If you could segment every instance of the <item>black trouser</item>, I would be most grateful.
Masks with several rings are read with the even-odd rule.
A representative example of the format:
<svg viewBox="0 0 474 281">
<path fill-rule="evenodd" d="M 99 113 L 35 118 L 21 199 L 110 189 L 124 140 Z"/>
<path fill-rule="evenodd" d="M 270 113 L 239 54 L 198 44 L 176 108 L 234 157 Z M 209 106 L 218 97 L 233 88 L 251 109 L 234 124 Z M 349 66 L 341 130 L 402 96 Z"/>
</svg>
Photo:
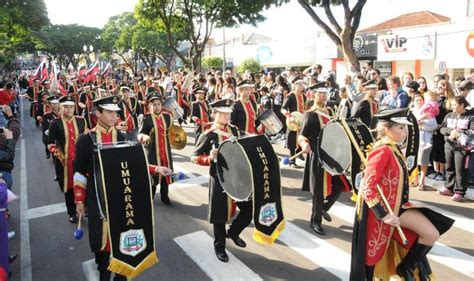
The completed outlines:
<svg viewBox="0 0 474 281">
<path fill-rule="evenodd" d="M 464 196 L 468 185 L 468 171 L 467 167 L 466 162 L 467 151 L 454 149 L 450 145 L 445 145 L 445 156 L 446 162 L 445 166 L 446 184 L 446 188 L 457 193 L 459 193 Z"/>
<path fill-rule="evenodd" d="M 167 196 L 169 191 L 168 182 L 167 184 L 166 177 L 162 177 L 160 182 L 159 179 L 160 177 L 154 176 L 156 177 L 153 177 L 152 193 L 153 199 L 154 197 L 156 192 L 157 184 L 160 184 L 160 194 L 163 196 Z"/>
<path fill-rule="evenodd" d="M 111 272 L 107 270 L 108 266 L 109 266 L 110 256 L 110 252 L 94 252 L 95 256 L 95 261 L 97 265 L 97 268 L 100 274 L 100 281 L 110 281 L 111 273 Z M 115 274 L 114 281 L 124 281 L 128 279 L 125 276 L 117 274 Z"/>
<path fill-rule="evenodd" d="M 239 207 L 239 212 L 237 216 L 233 221 L 229 228 L 228 233 L 229 237 L 238 237 L 243 230 L 249 225 L 252 219 L 252 201 L 246 201 L 244 202 L 236 202 L 238 209 Z M 226 236 L 225 223 L 214 223 L 214 246 L 217 248 L 224 248 L 226 244 Z"/>
<path fill-rule="evenodd" d="M 322 221 L 322 216 L 323 210 L 327 212 L 336 201 L 339 197 L 344 187 L 337 185 L 333 185 L 331 194 L 324 198 L 323 188 L 316 188 L 313 195 L 312 202 L 312 206 L 311 223 L 320 225 Z"/>
<path fill-rule="evenodd" d="M 69 188 L 65 194 L 65 201 L 67 209 L 67 212 L 69 216 L 75 216 L 76 214 L 76 205 L 74 199 L 74 190 L 73 188 Z"/>
</svg>

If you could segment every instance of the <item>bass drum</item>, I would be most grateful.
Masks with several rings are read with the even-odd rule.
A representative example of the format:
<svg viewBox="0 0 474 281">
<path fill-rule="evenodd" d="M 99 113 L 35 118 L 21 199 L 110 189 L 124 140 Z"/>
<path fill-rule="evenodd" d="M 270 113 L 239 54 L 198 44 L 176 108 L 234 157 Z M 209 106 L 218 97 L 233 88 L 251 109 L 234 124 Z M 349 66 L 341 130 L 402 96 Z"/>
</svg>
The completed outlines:
<svg viewBox="0 0 474 281">
<path fill-rule="evenodd" d="M 341 175 L 348 171 L 355 160 L 360 161 L 360 159 L 354 159 L 354 147 L 349 136 L 346 132 L 341 120 L 333 120 L 324 126 L 321 131 L 318 141 L 318 148 L 319 160 L 325 170 L 334 175 Z M 356 119 L 349 119 L 344 121 L 346 122 L 351 134 L 363 152 L 371 144 L 373 143 L 373 139 L 369 129 L 364 123 Z"/>
<path fill-rule="evenodd" d="M 247 201 L 251 196 L 255 186 L 257 188 L 263 188 L 265 180 L 279 187 L 280 182 L 280 174 L 278 157 L 274 151 L 272 146 L 267 137 L 262 135 L 248 136 L 232 140 L 232 139 L 222 142 L 218 148 L 217 161 L 216 165 L 218 178 L 221 185 L 228 195 L 236 201 Z"/>
</svg>

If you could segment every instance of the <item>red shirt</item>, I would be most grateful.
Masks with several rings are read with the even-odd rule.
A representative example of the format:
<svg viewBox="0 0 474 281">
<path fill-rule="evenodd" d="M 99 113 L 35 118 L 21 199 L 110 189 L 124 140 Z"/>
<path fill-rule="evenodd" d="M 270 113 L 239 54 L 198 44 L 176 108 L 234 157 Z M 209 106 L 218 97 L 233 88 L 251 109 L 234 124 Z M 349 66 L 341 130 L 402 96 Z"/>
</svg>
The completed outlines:
<svg viewBox="0 0 474 281">
<path fill-rule="evenodd" d="M 8 105 L 12 102 L 13 98 L 14 97 L 12 92 L 9 90 L 0 90 L 0 105 Z"/>
</svg>

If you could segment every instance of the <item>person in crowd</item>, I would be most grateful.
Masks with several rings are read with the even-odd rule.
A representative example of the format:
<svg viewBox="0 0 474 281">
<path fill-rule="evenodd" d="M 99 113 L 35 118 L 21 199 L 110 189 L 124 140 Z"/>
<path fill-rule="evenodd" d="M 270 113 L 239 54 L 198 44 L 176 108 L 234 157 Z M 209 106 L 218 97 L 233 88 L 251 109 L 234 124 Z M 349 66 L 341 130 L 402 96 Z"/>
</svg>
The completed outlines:
<svg viewBox="0 0 474 281">
<path fill-rule="evenodd" d="M 466 80 L 464 76 L 460 76 L 458 77 L 454 80 L 453 87 L 456 94 L 457 95 L 461 94 L 460 93 L 458 89 L 460 84 L 464 81 Z"/>
<path fill-rule="evenodd" d="M 341 87 L 340 90 L 340 94 L 341 100 L 338 106 L 337 112 L 337 116 L 340 118 L 349 118 L 351 114 L 352 102 L 349 97 L 347 93 L 347 88 L 345 87 Z"/>
<path fill-rule="evenodd" d="M 367 80 L 375 80 L 379 91 L 386 91 L 388 90 L 387 83 L 385 78 L 381 76 L 381 73 L 379 69 L 374 69 L 369 73 L 370 75 L 370 79 Z"/>
<path fill-rule="evenodd" d="M 410 72 L 404 72 L 402 75 L 402 80 L 401 78 L 402 86 L 405 87 L 408 83 L 409 81 L 413 81 L 414 79 L 414 75 Z M 406 89 L 403 90 L 407 91 Z"/>
<path fill-rule="evenodd" d="M 15 147 L 21 133 L 21 126 L 19 121 L 14 117 L 10 107 L 6 106 L 3 106 L 3 110 L 0 112 L 0 130 L 3 129 L 3 132 L 0 132 L 0 172 L 2 175 L 4 181 L 6 182 L 8 189 L 11 189 L 13 185 L 12 171 L 14 167 Z"/>
<path fill-rule="evenodd" d="M 418 90 L 420 85 L 414 80 L 409 80 L 405 86 L 406 92 L 407 90 L 408 100 L 408 107 L 412 107 L 412 103 L 415 95 L 419 93 Z"/>
<path fill-rule="evenodd" d="M 422 76 L 421 76 L 417 78 L 417 82 L 419 85 L 418 91 L 421 95 L 425 95 L 423 94 L 428 91 L 428 87 L 426 78 Z"/>
<path fill-rule="evenodd" d="M 425 183 L 426 177 L 430 163 L 430 159 L 432 148 L 432 140 L 434 131 L 439 127 L 436 121 L 436 117 L 439 113 L 439 108 L 437 103 L 438 95 L 432 91 L 427 91 L 423 97 L 421 94 L 415 94 L 414 98 L 412 111 L 418 122 L 420 133 L 420 137 L 418 157 L 418 164 L 420 167 L 420 175 L 418 180 L 415 184 L 420 191 L 426 190 L 426 186 Z"/>
<path fill-rule="evenodd" d="M 474 128 L 474 114 L 466 109 L 469 105 L 466 99 L 462 96 L 457 96 L 452 99 L 451 105 L 452 111 L 446 115 L 441 126 L 440 132 L 445 138 L 446 179 L 445 186 L 439 190 L 439 194 L 443 195 L 450 196 L 453 201 L 462 202 L 468 186 L 468 178 L 466 166 L 466 158 L 470 153 L 471 149 L 474 149 L 474 145 L 471 145 L 470 136 L 473 132 Z"/>
<path fill-rule="evenodd" d="M 470 107 L 471 109 L 473 104 L 474 106 L 474 84 L 473 82 L 469 80 L 465 80 L 460 84 L 458 86 L 459 95 L 464 96 L 470 105 Z"/>
<path fill-rule="evenodd" d="M 446 181 L 445 172 L 445 139 L 439 129 L 447 113 L 452 110 L 452 105 L 451 105 L 454 94 L 447 80 L 442 79 L 441 81 L 440 79 L 436 88 L 436 92 L 439 96 L 438 100 L 439 112 L 438 116 L 436 118 L 438 125 L 438 130 L 435 131 L 433 138 L 433 147 L 432 154 L 433 166 L 435 173 L 428 175 L 428 179 L 429 177 L 438 181 Z"/>
<path fill-rule="evenodd" d="M 326 78 L 326 86 L 328 93 L 328 99 L 326 102 L 327 106 L 332 106 L 335 110 L 339 104 L 341 99 L 339 93 L 339 85 L 336 83 L 335 78 L 336 80 L 335 75 L 331 74 Z"/>
<path fill-rule="evenodd" d="M 387 80 L 389 90 L 381 95 L 380 104 L 380 109 L 387 109 L 404 108 L 408 107 L 408 103 L 409 101 L 407 93 L 403 89 L 399 77 L 392 75 Z"/>
<path fill-rule="evenodd" d="M 405 280 L 415 280 L 414 269 L 418 269 L 419 280 L 429 280 L 432 272 L 426 256 L 440 236 L 450 229 L 454 221 L 447 217 L 424 207 L 418 207 L 411 203 L 409 199 L 408 173 L 404 157 L 398 145 L 403 142 L 407 135 L 406 125 L 412 125 L 406 118 L 407 109 L 382 110 L 377 116 L 379 121 L 377 125 L 377 140 L 373 149 L 369 152 L 362 185 L 359 191 L 352 241 L 350 280 L 355 281 L 373 280 L 377 278 L 388 281 L 392 275 L 397 274 Z M 393 227 L 400 227 L 399 231 L 403 231 L 408 239 L 408 250 L 402 247 L 400 235 Z M 387 203 L 383 203 L 382 196 L 387 199 Z M 384 237 L 377 240 L 373 237 Z"/>
</svg>

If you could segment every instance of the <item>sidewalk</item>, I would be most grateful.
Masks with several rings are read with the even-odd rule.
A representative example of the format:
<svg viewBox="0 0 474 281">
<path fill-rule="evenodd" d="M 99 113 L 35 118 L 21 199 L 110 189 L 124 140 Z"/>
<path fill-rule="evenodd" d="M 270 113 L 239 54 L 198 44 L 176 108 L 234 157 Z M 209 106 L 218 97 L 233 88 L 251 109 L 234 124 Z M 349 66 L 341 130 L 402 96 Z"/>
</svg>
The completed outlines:
<svg viewBox="0 0 474 281">
<path fill-rule="evenodd" d="M 436 181 L 432 179 L 426 177 L 425 182 L 426 185 L 435 189 L 438 190 L 443 187 L 444 187 L 444 181 Z M 468 188 L 465 196 L 464 197 L 465 199 L 474 200 L 474 188 Z"/>
</svg>

